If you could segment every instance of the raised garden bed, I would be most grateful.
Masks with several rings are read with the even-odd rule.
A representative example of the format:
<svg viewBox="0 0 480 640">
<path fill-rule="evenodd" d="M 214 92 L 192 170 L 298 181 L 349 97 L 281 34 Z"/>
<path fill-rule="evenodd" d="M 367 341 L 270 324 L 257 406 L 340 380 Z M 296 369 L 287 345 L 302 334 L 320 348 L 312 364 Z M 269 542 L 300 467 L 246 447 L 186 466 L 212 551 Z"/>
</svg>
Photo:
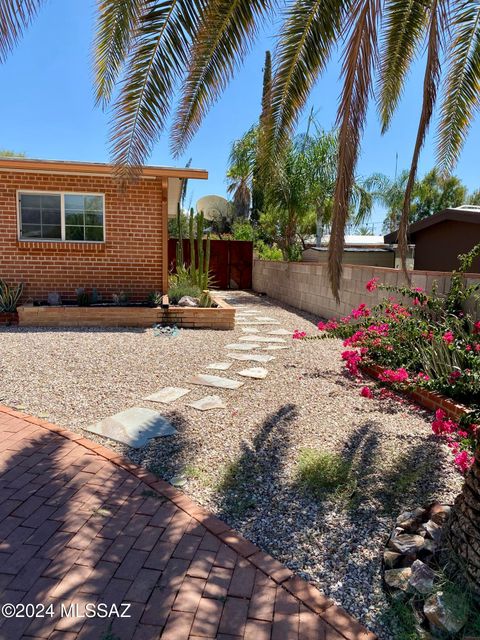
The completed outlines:
<svg viewBox="0 0 480 640">
<path fill-rule="evenodd" d="M 160 306 L 155 307 L 129 306 L 78 306 L 74 305 L 44 306 L 25 305 L 18 307 L 19 326 L 66 327 L 70 326 L 87 327 L 150 327 L 155 324 L 164 325 L 174 325 L 184 328 L 193 328 L 233 330 L 235 322 L 235 309 L 220 298 L 212 294 L 213 299 L 217 306 L 209 308 L 168 306 L 168 299 Z"/>
</svg>

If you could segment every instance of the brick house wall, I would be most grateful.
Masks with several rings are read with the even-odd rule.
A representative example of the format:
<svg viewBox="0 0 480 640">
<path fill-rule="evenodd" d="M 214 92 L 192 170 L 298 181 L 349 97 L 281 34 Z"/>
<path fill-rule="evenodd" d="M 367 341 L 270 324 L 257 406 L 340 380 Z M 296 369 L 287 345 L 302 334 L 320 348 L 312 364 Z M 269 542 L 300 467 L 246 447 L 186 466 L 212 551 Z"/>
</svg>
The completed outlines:
<svg viewBox="0 0 480 640">
<path fill-rule="evenodd" d="M 75 289 L 82 287 L 88 290 L 96 288 L 104 301 L 111 301 L 112 294 L 126 291 L 132 301 L 143 301 L 153 289 L 165 292 L 168 281 L 167 193 L 168 179 L 160 177 L 142 178 L 121 191 L 111 176 L 80 175 L 68 174 L 64 175 L 16 170 L 0 169 L 0 278 L 10 283 L 24 282 L 25 288 L 24 300 L 46 300 L 48 292 L 58 292 L 64 301 L 76 299 Z M 17 195 L 18 190 L 65 192 L 97 193 L 105 195 L 105 243 L 51 241 L 32 241 L 18 240 Z"/>
</svg>

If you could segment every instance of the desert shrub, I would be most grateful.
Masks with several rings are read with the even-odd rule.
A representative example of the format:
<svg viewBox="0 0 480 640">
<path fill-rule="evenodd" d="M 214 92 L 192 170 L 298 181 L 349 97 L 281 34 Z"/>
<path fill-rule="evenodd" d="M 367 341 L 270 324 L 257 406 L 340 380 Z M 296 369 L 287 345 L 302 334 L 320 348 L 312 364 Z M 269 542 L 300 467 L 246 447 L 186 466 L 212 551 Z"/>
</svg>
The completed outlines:
<svg viewBox="0 0 480 640">
<path fill-rule="evenodd" d="M 195 298 L 200 298 L 202 292 L 198 286 L 193 285 L 189 283 L 177 283 L 170 287 L 168 291 L 169 300 L 171 304 L 178 304 L 179 300 L 184 296 L 189 296 Z"/>
</svg>

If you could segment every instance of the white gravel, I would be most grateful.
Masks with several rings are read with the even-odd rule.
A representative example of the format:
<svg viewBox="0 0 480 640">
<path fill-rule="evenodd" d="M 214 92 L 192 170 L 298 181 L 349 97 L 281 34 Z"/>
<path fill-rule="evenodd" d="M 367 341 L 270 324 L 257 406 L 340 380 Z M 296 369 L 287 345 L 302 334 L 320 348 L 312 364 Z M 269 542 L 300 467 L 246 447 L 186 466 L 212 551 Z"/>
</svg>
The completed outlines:
<svg viewBox="0 0 480 640">
<path fill-rule="evenodd" d="M 158 439 L 143 449 L 127 451 L 132 459 L 154 469 L 167 479 L 186 471 L 188 481 L 184 490 L 268 552 L 311 581 L 385 640 L 395 637 L 382 623 L 382 614 L 388 606 L 381 584 L 380 564 L 383 548 L 397 514 L 432 499 L 450 502 L 461 487 L 461 478 L 451 467 L 446 449 L 431 435 L 430 415 L 404 402 L 361 398 L 359 384 L 345 376 L 340 358 L 341 341 L 286 341 L 291 349 L 254 352 L 275 355 L 275 360 L 264 365 L 270 372 L 265 380 L 242 379 L 246 383 L 236 391 L 216 389 L 228 409 L 200 412 L 186 405 L 212 392 L 208 389 L 184 384 L 189 375 L 209 372 L 205 365 L 229 360 L 224 346 L 246 335 L 240 326 L 233 332 L 182 329 L 176 338 L 155 337 L 152 330 L 57 329 L 0 328 L 0 402 L 76 430 L 134 405 L 157 409 L 174 422 L 179 434 L 172 438 Z M 295 484 L 298 455 L 306 446 L 340 453 L 353 462 L 358 487 L 349 499 L 330 498 L 314 499 Z M 244 293 L 226 293 L 227 299 L 246 308 L 261 308 L 262 314 L 281 322 L 276 327 L 256 326 L 260 335 L 278 327 L 316 332 L 315 319 L 268 299 Z M 164 386 L 191 387 L 191 392 L 170 406 L 141 400 Z M 232 379 L 246 364 L 235 360 L 230 370 L 218 374 Z M 109 440 L 106 444 L 126 453 L 126 448 Z"/>
</svg>

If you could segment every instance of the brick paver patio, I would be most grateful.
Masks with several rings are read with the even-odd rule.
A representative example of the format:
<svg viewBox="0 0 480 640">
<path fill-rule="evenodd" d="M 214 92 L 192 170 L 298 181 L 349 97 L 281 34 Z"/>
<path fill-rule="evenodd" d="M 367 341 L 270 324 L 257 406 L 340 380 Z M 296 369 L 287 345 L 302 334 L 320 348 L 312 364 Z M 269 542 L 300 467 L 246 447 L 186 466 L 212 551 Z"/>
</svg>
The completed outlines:
<svg viewBox="0 0 480 640">
<path fill-rule="evenodd" d="M 0 640 L 34 639 L 67 640 L 155 640 L 212 639 L 287 640 L 304 639 L 327 640 L 373 640 L 374 636 L 318 591 L 170 485 L 108 449 L 67 430 L 0 406 L 0 603 L 44 605 L 43 617 L 33 617 L 27 606 L 22 617 L 0 618 Z M 128 618 L 87 617 L 92 613 L 123 613 L 122 603 L 129 603 Z"/>
</svg>

